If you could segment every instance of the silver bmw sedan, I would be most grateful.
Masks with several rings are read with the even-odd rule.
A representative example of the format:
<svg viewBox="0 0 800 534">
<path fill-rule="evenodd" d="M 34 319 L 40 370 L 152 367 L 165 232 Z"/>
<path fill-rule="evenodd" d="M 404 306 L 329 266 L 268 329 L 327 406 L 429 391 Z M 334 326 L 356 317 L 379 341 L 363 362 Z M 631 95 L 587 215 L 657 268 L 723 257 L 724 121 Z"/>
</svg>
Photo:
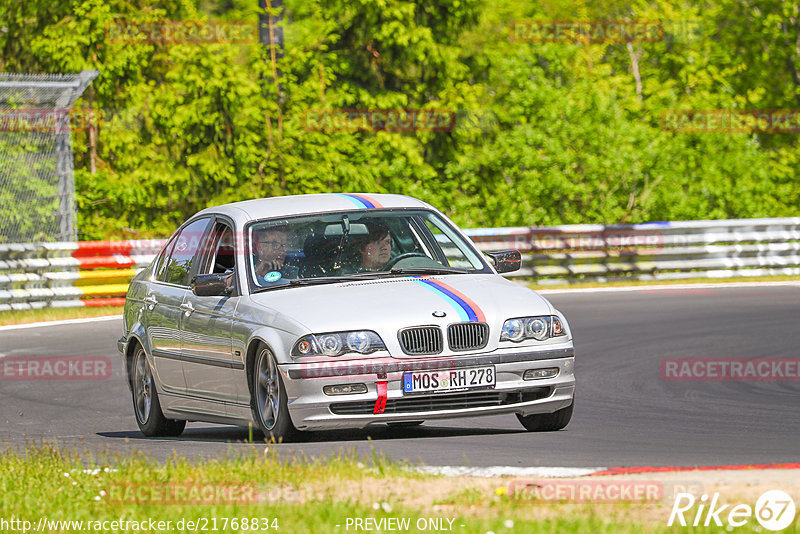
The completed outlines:
<svg viewBox="0 0 800 534">
<path fill-rule="evenodd" d="M 575 384 L 572 336 L 566 318 L 539 294 L 499 275 L 520 268 L 520 252 L 512 250 L 483 254 L 446 216 L 422 201 L 407 196 L 376 194 L 318 194 L 251 200 L 206 209 L 193 216 L 174 233 L 152 263 L 131 281 L 124 310 L 124 334 L 117 346 L 124 356 L 137 424 L 145 436 L 178 436 L 189 420 L 248 426 L 251 422 L 271 440 L 292 440 L 305 431 L 364 426 L 379 423 L 410 427 L 426 420 L 513 413 L 530 432 L 564 429 L 572 416 Z"/>
</svg>

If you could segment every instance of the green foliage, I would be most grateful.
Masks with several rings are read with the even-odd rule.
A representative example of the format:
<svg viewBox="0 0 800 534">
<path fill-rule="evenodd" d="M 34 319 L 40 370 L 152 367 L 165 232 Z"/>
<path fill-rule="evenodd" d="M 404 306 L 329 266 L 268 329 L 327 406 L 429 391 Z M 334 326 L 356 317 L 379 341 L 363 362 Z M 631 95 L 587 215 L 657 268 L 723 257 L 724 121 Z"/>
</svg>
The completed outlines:
<svg viewBox="0 0 800 534">
<path fill-rule="evenodd" d="M 253 25 L 258 21 L 258 0 L 183 0 L 179 2 L 104 0 L 32 1 L 0 4 L 0 67 L 7 71 L 70 72 L 93 68 L 101 74 L 79 104 L 103 111 L 92 156 L 88 128 L 73 132 L 81 239 L 164 236 L 189 215 L 207 206 L 254 197 L 332 191 L 392 192 L 413 195 L 441 208 L 463 226 L 492 226 L 778 216 L 796 215 L 800 198 L 797 134 L 693 133 L 664 131 L 659 122 L 664 109 L 791 109 L 800 107 L 800 15 L 796 5 L 785 0 L 771 0 L 753 5 L 735 0 L 688 5 L 674 0 L 622 2 L 479 2 L 475 0 L 285 0 L 282 15 L 286 51 L 275 63 L 261 44 L 117 43 L 107 37 L 109 23 L 184 20 L 238 21 Z M 528 43 L 513 41 L 509 24 L 516 19 L 568 19 L 664 20 L 665 37 L 655 42 L 613 43 Z M 401 109 L 453 110 L 457 118 L 452 132 L 322 131 L 309 127 L 307 114 L 328 109 Z"/>
</svg>

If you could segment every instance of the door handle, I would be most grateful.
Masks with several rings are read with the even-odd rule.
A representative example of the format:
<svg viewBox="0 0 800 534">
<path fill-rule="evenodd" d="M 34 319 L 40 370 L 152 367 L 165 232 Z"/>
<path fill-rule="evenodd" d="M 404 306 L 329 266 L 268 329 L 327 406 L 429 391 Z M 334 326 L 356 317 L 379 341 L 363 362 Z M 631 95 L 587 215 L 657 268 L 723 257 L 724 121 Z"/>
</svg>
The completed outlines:
<svg viewBox="0 0 800 534">
<path fill-rule="evenodd" d="M 154 308 L 158 303 L 157 299 L 152 296 L 148 296 L 143 299 L 143 302 L 147 305 L 148 309 L 149 310 L 153 310 Z"/>
<path fill-rule="evenodd" d="M 184 311 L 186 316 L 188 317 L 195 309 L 191 303 L 192 302 L 187 302 L 182 304 L 181 304 L 179 308 Z"/>
</svg>

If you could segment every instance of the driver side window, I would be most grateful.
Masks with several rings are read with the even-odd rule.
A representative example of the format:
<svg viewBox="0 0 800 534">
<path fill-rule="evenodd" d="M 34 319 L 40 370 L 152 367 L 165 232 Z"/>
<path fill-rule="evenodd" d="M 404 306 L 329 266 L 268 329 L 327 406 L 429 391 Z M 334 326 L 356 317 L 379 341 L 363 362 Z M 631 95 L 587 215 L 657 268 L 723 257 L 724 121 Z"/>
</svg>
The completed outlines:
<svg viewBox="0 0 800 534">
<path fill-rule="evenodd" d="M 203 263 L 198 271 L 198 274 L 222 274 L 235 268 L 235 257 L 234 234 L 232 228 L 227 224 L 219 220 L 215 224 L 210 238 L 207 242 Z"/>
</svg>

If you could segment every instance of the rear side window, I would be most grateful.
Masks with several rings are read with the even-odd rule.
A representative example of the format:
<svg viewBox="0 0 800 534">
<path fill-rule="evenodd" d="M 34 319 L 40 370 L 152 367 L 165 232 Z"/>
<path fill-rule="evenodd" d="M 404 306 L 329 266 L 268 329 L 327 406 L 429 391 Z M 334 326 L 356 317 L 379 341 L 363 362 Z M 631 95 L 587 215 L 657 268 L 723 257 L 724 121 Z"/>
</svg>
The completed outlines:
<svg viewBox="0 0 800 534">
<path fill-rule="evenodd" d="M 197 255 L 206 233 L 210 218 L 206 217 L 197 220 L 186 226 L 174 240 L 174 244 L 167 260 L 163 264 L 165 268 L 159 270 L 158 279 L 167 283 L 185 286 L 189 286 L 189 280 Z"/>
</svg>

